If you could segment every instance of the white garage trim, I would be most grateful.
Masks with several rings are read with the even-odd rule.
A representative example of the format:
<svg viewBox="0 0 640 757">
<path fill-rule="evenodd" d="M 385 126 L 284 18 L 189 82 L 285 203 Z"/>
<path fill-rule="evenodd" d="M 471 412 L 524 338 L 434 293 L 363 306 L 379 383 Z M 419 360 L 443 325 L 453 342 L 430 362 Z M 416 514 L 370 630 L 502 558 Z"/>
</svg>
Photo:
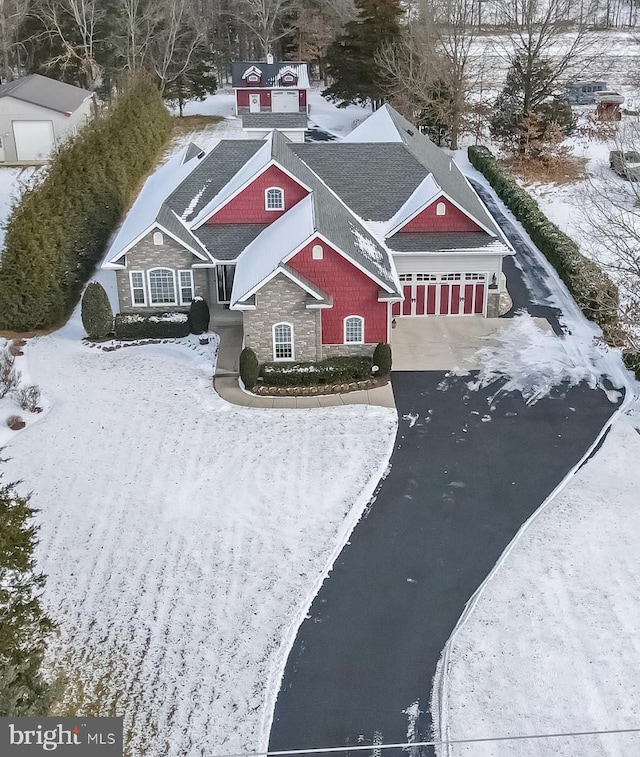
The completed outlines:
<svg viewBox="0 0 640 757">
<path fill-rule="evenodd" d="M 46 160 L 55 146 L 55 140 L 53 122 L 49 120 L 33 120 L 25 121 L 13 120 L 12 127 L 14 136 L 17 160 L 23 162 L 32 161 L 36 162 Z"/>
<path fill-rule="evenodd" d="M 456 315 L 486 316 L 488 286 L 491 280 L 487 272 L 456 272 L 443 274 L 431 273 L 407 273 L 398 275 L 405 300 L 401 303 L 397 303 L 392 306 L 393 317 L 420 317 Z"/>
<path fill-rule="evenodd" d="M 272 112 L 277 113 L 291 112 L 296 113 L 299 111 L 299 98 L 298 91 L 286 91 L 273 90 L 271 97 Z"/>
</svg>

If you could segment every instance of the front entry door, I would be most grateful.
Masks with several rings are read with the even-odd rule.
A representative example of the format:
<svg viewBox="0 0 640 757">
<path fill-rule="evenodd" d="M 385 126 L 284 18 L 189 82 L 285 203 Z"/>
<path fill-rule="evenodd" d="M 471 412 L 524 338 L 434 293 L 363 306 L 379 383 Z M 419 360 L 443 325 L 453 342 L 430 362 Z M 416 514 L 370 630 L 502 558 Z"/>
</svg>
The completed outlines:
<svg viewBox="0 0 640 757">
<path fill-rule="evenodd" d="M 222 304 L 230 302 L 235 271 L 235 264 L 231 265 L 219 264 L 216 268 L 218 302 Z"/>
<path fill-rule="evenodd" d="M 249 94 L 249 105 L 251 113 L 260 113 L 260 94 Z"/>
</svg>

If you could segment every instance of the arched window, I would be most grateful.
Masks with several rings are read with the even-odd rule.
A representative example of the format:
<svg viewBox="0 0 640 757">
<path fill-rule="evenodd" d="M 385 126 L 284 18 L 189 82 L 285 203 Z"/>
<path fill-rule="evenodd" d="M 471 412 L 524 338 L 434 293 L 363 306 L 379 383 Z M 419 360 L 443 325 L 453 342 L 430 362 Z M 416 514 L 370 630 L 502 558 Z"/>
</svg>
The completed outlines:
<svg viewBox="0 0 640 757">
<path fill-rule="evenodd" d="M 153 269 L 148 272 L 148 276 L 150 303 L 153 305 L 176 305 L 176 293 L 174 273 L 171 269 L 158 268 L 160 269 Z"/>
<path fill-rule="evenodd" d="M 320 244 L 315 244 L 312 248 L 312 259 L 317 260 L 322 260 L 323 258 L 323 248 Z"/>
<path fill-rule="evenodd" d="M 359 316 L 349 316 L 344 319 L 344 343 L 359 344 L 364 344 L 364 319 Z"/>
<path fill-rule="evenodd" d="M 284 210 L 284 190 L 277 187 L 270 187 L 265 192 L 265 206 L 266 210 Z"/>
<path fill-rule="evenodd" d="M 153 241 L 154 245 L 162 245 L 163 243 L 163 235 L 160 231 L 156 231 L 153 235 Z"/>
<path fill-rule="evenodd" d="M 447 215 L 446 214 L 446 206 L 444 202 L 438 202 L 436 206 L 436 215 L 441 216 Z"/>
<path fill-rule="evenodd" d="M 294 355 L 293 346 L 293 328 L 291 324 L 287 323 L 278 323 L 273 326 L 273 346 L 274 360 L 286 360 L 293 359 Z"/>
</svg>

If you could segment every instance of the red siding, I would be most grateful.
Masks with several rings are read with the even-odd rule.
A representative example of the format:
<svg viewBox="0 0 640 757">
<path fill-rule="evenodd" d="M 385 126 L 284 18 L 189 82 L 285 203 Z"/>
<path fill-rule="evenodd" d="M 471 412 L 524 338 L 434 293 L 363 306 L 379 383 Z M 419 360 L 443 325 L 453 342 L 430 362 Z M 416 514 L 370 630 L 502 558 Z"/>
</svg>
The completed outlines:
<svg viewBox="0 0 640 757">
<path fill-rule="evenodd" d="M 379 286 L 341 255 L 320 240 L 316 240 L 311 242 L 291 259 L 287 262 L 289 266 L 333 297 L 333 308 L 322 310 L 322 344 L 342 344 L 344 340 L 344 330 L 343 321 L 346 316 L 359 315 L 365 319 L 365 333 L 364 338 L 366 343 L 387 342 L 387 304 L 378 302 Z M 323 260 L 313 260 L 311 250 L 314 244 L 321 244 L 324 250 Z"/>
<path fill-rule="evenodd" d="M 271 107 L 271 90 L 262 88 L 254 88 L 252 89 L 236 89 L 236 101 L 237 107 L 249 108 L 249 94 L 260 94 L 260 98 L 261 108 Z M 301 108 L 306 109 L 307 100 L 306 97 L 306 90 L 300 88 L 299 93 L 299 105 Z"/>
<path fill-rule="evenodd" d="M 276 166 L 271 166 L 239 194 L 205 222 L 207 224 L 226 223 L 271 223 L 296 204 L 307 195 L 308 191 Z M 274 186 L 284 189 L 285 211 L 265 211 L 265 189 Z"/>
<path fill-rule="evenodd" d="M 423 210 L 401 229 L 401 233 L 420 232 L 446 232 L 479 231 L 483 230 L 475 222 L 447 200 L 436 199 L 433 203 Z M 436 207 L 439 202 L 444 202 L 446 209 L 446 214 L 441 216 L 436 215 Z"/>
<path fill-rule="evenodd" d="M 269 90 L 254 88 L 256 89 L 236 89 L 236 102 L 238 107 L 249 107 L 249 94 L 260 94 L 260 99 L 261 107 L 271 106 L 271 91 Z"/>
</svg>

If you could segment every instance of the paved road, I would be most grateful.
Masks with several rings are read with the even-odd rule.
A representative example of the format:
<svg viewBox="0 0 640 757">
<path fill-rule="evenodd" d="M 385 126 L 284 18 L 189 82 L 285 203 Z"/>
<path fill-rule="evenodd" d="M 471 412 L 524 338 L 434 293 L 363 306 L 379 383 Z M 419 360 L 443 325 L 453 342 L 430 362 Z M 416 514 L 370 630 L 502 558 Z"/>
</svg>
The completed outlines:
<svg viewBox="0 0 640 757">
<path fill-rule="evenodd" d="M 570 390 L 563 400 L 556 396 L 526 407 L 519 395 L 502 396 L 491 410 L 486 397 L 497 388 L 469 393 L 464 378 L 446 379 L 447 391 L 438 390 L 445 374 L 436 372 L 403 372 L 392 375 L 400 422 L 391 470 L 367 516 L 358 525 L 301 628 L 287 665 L 271 734 L 270 749 L 304 748 L 355 743 L 361 735 L 369 744 L 378 731 L 386 743 L 405 740 L 408 721 L 402 711 L 418 699 L 422 709 L 427 710 L 432 680 L 440 654 L 466 603 L 519 528 L 583 454 L 615 408 L 601 392 L 581 386 Z M 430 719 L 426 713 L 418 723 L 421 735 L 428 734 Z"/>
</svg>

